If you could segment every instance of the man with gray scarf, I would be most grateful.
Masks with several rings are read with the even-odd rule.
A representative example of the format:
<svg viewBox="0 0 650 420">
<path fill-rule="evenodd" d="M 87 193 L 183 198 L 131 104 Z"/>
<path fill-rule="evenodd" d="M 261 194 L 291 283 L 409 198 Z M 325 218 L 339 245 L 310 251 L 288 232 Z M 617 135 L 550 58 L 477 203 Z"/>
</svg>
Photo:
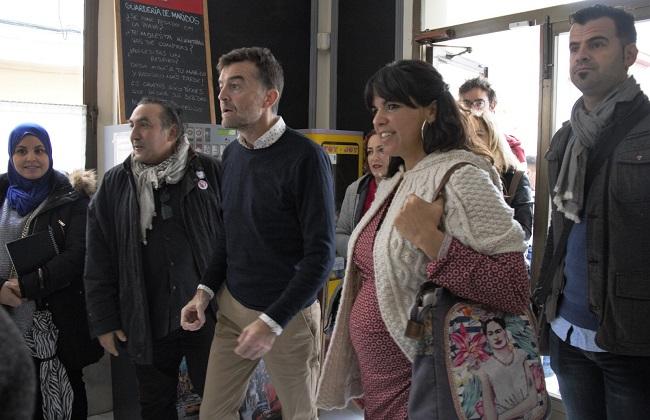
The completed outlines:
<svg viewBox="0 0 650 420">
<path fill-rule="evenodd" d="M 536 301 L 545 303 L 545 314 L 550 323 L 549 347 L 552 367 L 557 376 L 568 419 L 647 418 L 647 406 L 650 399 L 650 329 L 646 323 L 650 316 L 650 198 L 650 116 L 648 100 L 633 77 L 626 73 L 637 57 L 636 34 L 633 16 L 620 9 L 598 5 L 582 9 L 573 15 L 569 43 L 571 81 L 583 93 L 573 108 L 570 121 L 556 133 L 546 156 L 553 201 L 552 217 L 541 274 L 549 286 Z"/>
<path fill-rule="evenodd" d="M 180 111 L 172 103 L 159 99 L 145 98 L 140 101 L 130 117 L 132 153 L 125 161 L 107 172 L 88 209 L 87 246 L 85 281 L 90 329 L 105 349 L 114 356 L 126 351 L 135 364 L 135 372 L 138 379 L 142 419 L 176 419 L 176 403 L 179 365 L 183 356 L 187 359 L 188 371 L 196 392 L 202 394 L 214 325 L 214 316 L 208 316 L 208 328 L 193 332 L 180 329 L 180 310 L 193 295 L 213 253 L 221 231 L 220 190 L 220 165 L 216 159 L 194 151 L 185 136 Z"/>
</svg>

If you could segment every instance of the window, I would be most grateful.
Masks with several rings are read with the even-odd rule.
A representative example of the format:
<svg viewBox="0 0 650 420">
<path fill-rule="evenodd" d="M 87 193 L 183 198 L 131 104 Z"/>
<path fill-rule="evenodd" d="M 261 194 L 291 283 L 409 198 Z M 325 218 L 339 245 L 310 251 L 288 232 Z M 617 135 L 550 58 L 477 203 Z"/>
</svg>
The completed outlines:
<svg viewBox="0 0 650 420">
<path fill-rule="evenodd" d="M 34 122 L 40 124 L 49 132 L 52 141 L 54 168 L 65 172 L 85 166 L 86 110 L 83 104 L 83 46 L 84 0 L 23 0 L 3 4 L 3 12 L 0 21 L 0 148 L 5 151 L 9 134 L 16 125 L 25 122 Z M 0 168 L 6 168 L 8 155 L 0 152 Z"/>
</svg>

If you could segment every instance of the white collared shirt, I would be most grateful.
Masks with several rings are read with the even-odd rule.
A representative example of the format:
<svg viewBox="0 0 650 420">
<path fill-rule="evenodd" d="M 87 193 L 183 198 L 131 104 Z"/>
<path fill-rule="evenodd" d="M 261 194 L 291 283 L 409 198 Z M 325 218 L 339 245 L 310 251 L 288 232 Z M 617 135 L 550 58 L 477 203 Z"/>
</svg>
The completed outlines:
<svg viewBox="0 0 650 420">
<path fill-rule="evenodd" d="M 269 147 L 275 143 L 284 133 L 286 130 L 286 125 L 281 116 L 278 116 L 277 121 L 272 125 L 270 129 L 257 139 L 253 143 L 253 147 L 251 148 L 241 136 L 242 134 L 238 135 L 237 141 L 244 147 L 248 149 L 258 149 Z"/>
<path fill-rule="evenodd" d="M 559 314 L 551 323 L 551 327 L 554 333 L 563 341 L 573 346 L 586 351 L 595 352 L 603 352 L 607 351 L 598 346 L 595 339 L 596 335 L 596 331 L 590 330 L 573 324 L 561 316 Z M 569 338 L 568 331 L 573 327 L 572 333 Z"/>
</svg>

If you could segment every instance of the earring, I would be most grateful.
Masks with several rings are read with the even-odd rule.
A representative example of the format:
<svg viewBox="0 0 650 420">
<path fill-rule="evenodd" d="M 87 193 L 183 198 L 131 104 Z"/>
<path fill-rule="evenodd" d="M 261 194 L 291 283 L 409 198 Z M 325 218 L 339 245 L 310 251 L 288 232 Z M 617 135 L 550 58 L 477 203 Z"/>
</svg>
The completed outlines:
<svg viewBox="0 0 650 420">
<path fill-rule="evenodd" d="M 428 121 L 425 119 L 423 122 L 421 129 L 421 139 L 424 143 L 425 131 L 428 127 Z"/>
</svg>

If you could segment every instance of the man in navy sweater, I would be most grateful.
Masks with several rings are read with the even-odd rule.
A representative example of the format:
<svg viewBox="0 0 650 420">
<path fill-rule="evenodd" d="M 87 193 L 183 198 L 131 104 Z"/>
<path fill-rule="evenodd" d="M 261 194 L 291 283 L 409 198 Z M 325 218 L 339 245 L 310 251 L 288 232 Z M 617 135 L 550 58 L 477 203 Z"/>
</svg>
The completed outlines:
<svg viewBox="0 0 650 420">
<path fill-rule="evenodd" d="M 239 130 L 238 140 L 227 147 L 223 156 L 222 202 L 225 236 L 222 244 L 205 274 L 195 296 L 182 310 L 181 321 L 183 328 L 193 331 L 202 327 L 207 304 L 216 295 L 219 311 L 208 367 L 204 396 L 200 414 L 201 419 L 239 420 L 238 410 L 244 398 L 248 380 L 262 357 L 282 404 L 283 419 L 317 419 L 314 401 L 319 370 L 320 332 L 320 306 L 315 298 L 330 273 L 334 256 L 334 226 L 335 220 L 331 169 L 328 157 L 319 146 L 285 125 L 277 110 L 284 82 L 282 68 L 268 49 L 254 47 L 234 50 L 219 58 L 219 97 L 223 126 Z"/>
</svg>

